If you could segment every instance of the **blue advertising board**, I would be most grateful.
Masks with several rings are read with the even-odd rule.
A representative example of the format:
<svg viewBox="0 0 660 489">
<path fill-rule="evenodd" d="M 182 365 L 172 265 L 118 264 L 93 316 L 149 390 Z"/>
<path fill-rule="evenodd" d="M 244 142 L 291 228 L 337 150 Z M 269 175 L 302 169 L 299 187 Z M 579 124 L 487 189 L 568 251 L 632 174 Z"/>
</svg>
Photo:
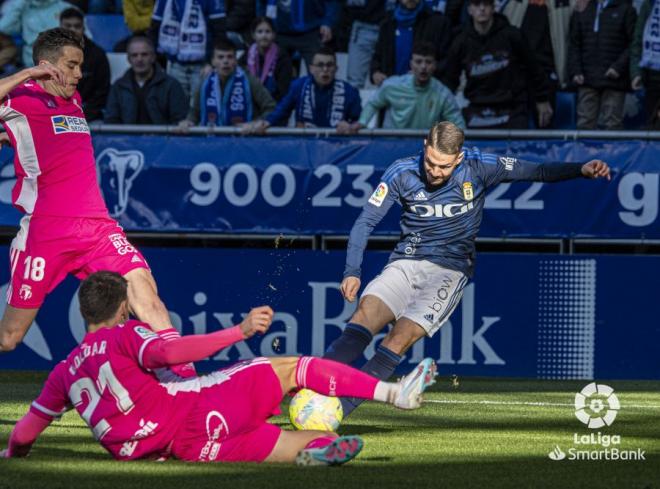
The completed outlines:
<svg viewBox="0 0 660 489">
<path fill-rule="evenodd" d="M 274 137 L 254 138 L 225 136 L 193 137 L 95 135 L 94 140 L 101 187 L 112 215 L 129 231 L 302 234 L 346 234 L 387 167 L 398 158 L 417 153 L 421 148 L 421 140 L 408 138 L 326 138 Z M 608 161 L 615 169 L 612 182 L 579 180 L 555 184 L 531 183 L 501 183 L 488 194 L 480 236 L 486 237 L 583 237 L 645 239 L 660 239 L 659 205 L 660 195 L 660 142 L 587 140 L 526 140 L 522 141 L 467 141 L 484 151 L 509 155 L 532 161 L 583 162 L 596 158 Z M 0 151 L 0 225 L 10 226 L 18 224 L 19 214 L 11 206 L 11 189 L 15 181 L 11 149 Z M 398 234 L 398 213 L 393 210 L 376 229 L 376 234 Z"/>
<path fill-rule="evenodd" d="M 657 277 L 660 270 L 660 256 L 585 256 L 482 254 L 478 256 L 477 273 L 452 317 L 435 336 L 415 344 L 399 369 L 404 372 L 425 356 L 436 358 L 442 375 L 606 379 L 660 379 L 660 356 L 656 353 L 660 340 L 660 303 L 657 299 Z M 270 303 L 276 312 L 273 326 L 267 334 L 239 343 L 198 364 L 199 371 L 210 371 L 237 360 L 260 355 L 322 354 L 353 313 L 355 305 L 344 301 L 339 291 L 345 253 L 304 250 L 253 250 L 144 248 L 153 270 L 162 296 L 177 327 L 185 334 L 200 334 L 235 325 L 252 307 Z M 85 334 L 75 294 L 79 283 L 71 277 L 49 295 L 24 343 L 11 353 L 0 356 L 0 369 L 51 369 Z M 381 270 L 389 254 L 382 252 L 368 252 L 365 257 L 363 285 Z M 9 274 L 7 267 L 0 267 L 0 294 L 6 290 Z M 372 355 L 374 342 L 365 354 Z"/>
</svg>

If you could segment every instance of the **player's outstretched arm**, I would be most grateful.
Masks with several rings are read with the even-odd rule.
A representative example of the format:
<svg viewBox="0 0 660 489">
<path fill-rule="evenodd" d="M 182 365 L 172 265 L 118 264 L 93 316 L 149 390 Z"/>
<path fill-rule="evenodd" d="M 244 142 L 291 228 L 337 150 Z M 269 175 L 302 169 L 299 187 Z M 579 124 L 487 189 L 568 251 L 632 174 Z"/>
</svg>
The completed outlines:
<svg viewBox="0 0 660 489">
<path fill-rule="evenodd" d="M 153 341 L 146 346 L 142 358 L 142 365 L 149 369 L 153 369 L 202 360 L 233 344 L 251 337 L 258 333 L 264 334 L 270 326 L 274 313 L 270 306 L 262 306 L 253 309 L 239 325 L 212 333 L 201 335 L 190 335 L 168 341 Z"/>
<path fill-rule="evenodd" d="M 8 448 L 0 451 L 0 458 L 26 457 L 29 453 L 32 446 L 44 430 L 50 425 L 51 421 L 38 416 L 29 411 L 22 419 L 18 421 L 11 433 L 9 441 Z"/>
<path fill-rule="evenodd" d="M 611 173 L 610 168 L 607 163 L 606 163 L 601 160 L 591 160 L 582 166 L 582 173 L 584 177 L 593 179 L 598 178 L 606 178 L 607 180 L 611 180 Z"/>
<path fill-rule="evenodd" d="M 62 85 L 66 83 L 64 75 L 60 69 L 49 63 L 42 63 L 37 66 L 24 69 L 8 77 L 0 79 L 0 100 L 5 97 L 16 87 L 29 79 L 38 80 L 52 80 Z"/>
</svg>

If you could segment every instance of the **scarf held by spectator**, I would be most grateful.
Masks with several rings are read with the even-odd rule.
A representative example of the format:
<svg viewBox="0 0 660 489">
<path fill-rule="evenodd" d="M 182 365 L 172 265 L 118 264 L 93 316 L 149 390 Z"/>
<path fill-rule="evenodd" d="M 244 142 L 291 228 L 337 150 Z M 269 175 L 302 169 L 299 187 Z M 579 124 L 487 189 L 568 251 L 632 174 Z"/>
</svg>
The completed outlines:
<svg viewBox="0 0 660 489">
<path fill-rule="evenodd" d="M 202 61 L 206 57 L 207 28 L 202 7 L 200 0 L 167 0 L 163 16 L 163 20 L 159 30 L 158 45 L 165 54 L 176 57 L 177 60 L 184 62 Z"/>
<path fill-rule="evenodd" d="M 302 123 L 307 127 L 336 127 L 338 123 L 342 120 L 347 109 L 347 102 L 346 91 L 343 80 L 335 80 L 330 90 L 329 99 L 326 110 L 321 112 L 317 110 L 317 89 L 312 76 L 309 76 L 305 82 L 302 90 L 302 94 L 297 109 L 297 121 Z"/>
<path fill-rule="evenodd" d="M 235 72 L 226 82 L 224 91 L 222 91 L 219 77 L 217 73 L 213 72 L 204 80 L 200 92 L 200 107 L 201 111 L 199 123 L 203 126 L 228 126 L 244 122 L 251 122 L 253 115 L 252 98 L 248 79 L 245 72 L 238 66 Z"/>
<path fill-rule="evenodd" d="M 272 43 L 264 54 L 264 62 L 262 67 L 260 64 L 260 58 L 257 45 L 255 43 L 250 46 L 248 53 L 247 64 L 248 71 L 254 76 L 260 79 L 263 85 L 268 89 L 271 94 L 275 92 L 276 86 L 274 73 L 277 61 L 279 51 L 278 46 L 274 43 Z"/>
<path fill-rule="evenodd" d="M 643 47 L 642 54 L 639 66 L 645 68 L 660 71 L 660 2 L 657 0 L 653 0 L 651 12 L 646 22 L 643 34 Z"/>
</svg>

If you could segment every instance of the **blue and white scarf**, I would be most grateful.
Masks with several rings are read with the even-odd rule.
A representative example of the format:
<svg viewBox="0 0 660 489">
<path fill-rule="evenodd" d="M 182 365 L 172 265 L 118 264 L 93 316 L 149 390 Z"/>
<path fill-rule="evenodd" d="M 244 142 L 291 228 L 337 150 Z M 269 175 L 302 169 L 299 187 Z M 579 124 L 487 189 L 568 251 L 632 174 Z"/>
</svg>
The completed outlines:
<svg viewBox="0 0 660 489">
<path fill-rule="evenodd" d="M 656 70 L 660 70 L 660 2 L 656 0 L 652 2 L 652 9 L 646 22 L 643 34 L 642 56 L 639 65 L 641 67 Z"/>
<path fill-rule="evenodd" d="M 331 90 L 330 101 L 325 108 L 321 107 L 317 107 L 316 92 L 317 89 L 312 76 L 308 76 L 302 88 L 302 95 L 299 100 L 296 112 L 296 121 L 303 124 L 306 127 L 336 127 L 339 122 L 344 119 L 347 108 L 347 103 L 346 88 L 343 81 L 339 80 L 335 80 Z"/>
<path fill-rule="evenodd" d="M 167 0 L 159 32 L 158 43 L 159 47 L 164 53 L 173 57 L 182 62 L 203 61 L 206 55 L 207 39 L 207 27 L 203 10 L 201 0 Z"/>
<path fill-rule="evenodd" d="M 226 82 L 224 92 L 221 88 L 220 79 L 216 72 L 212 72 L 204 81 L 200 90 L 200 125 L 205 126 L 229 126 L 253 120 L 253 107 L 249 81 L 245 73 L 241 68 L 237 67 L 235 72 Z"/>
</svg>

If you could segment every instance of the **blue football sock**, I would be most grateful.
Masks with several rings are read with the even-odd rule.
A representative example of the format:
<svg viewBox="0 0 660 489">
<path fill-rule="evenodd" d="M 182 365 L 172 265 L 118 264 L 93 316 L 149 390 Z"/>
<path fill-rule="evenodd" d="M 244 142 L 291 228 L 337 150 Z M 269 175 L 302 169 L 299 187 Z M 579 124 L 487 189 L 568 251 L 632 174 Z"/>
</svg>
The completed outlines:
<svg viewBox="0 0 660 489">
<path fill-rule="evenodd" d="M 377 349 L 375 355 L 363 366 L 361 370 L 381 380 L 385 380 L 389 379 L 403 358 L 404 357 L 383 346 L 381 344 Z M 364 399 L 352 398 L 341 398 L 341 402 L 343 411 L 344 418 L 348 415 L 364 401 Z"/>
<path fill-rule="evenodd" d="M 355 323 L 348 323 L 345 327 L 340 337 L 335 340 L 327 349 L 323 356 L 323 358 L 332 360 L 346 364 L 350 364 L 361 356 L 365 349 L 372 340 L 373 336 L 367 328 Z"/>
</svg>

